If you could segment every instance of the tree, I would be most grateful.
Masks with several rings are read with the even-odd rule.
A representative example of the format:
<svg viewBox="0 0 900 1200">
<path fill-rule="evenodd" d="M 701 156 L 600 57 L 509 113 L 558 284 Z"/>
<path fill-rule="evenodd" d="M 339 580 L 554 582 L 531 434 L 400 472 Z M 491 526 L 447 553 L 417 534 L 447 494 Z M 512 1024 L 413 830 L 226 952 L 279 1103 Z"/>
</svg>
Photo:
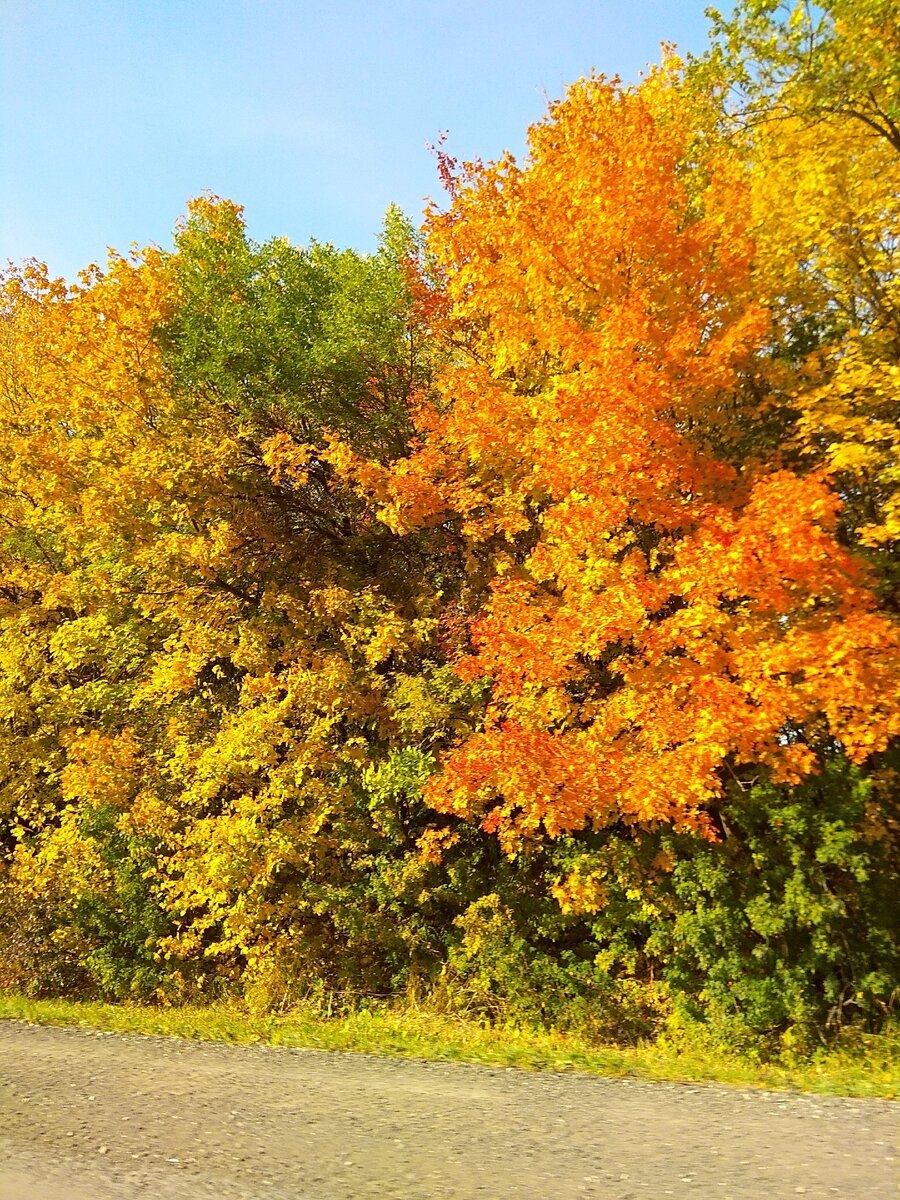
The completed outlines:
<svg viewBox="0 0 900 1200">
<path fill-rule="evenodd" d="M 779 0 L 743 0 L 727 19 L 711 9 L 714 73 L 721 81 L 723 65 L 729 84 L 736 90 L 741 118 L 753 122 L 784 118 L 812 123 L 835 117 L 848 118 L 900 151 L 900 22 L 893 0 L 828 0 L 814 4 L 804 0 L 792 4 Z"/>
<path fill-rule="evenodd" d="M 427 923 L 397 922 L 395 913 L 437 873 L 426 848 L 442 831 L 409 784 L 429 769 L 429 740 L 466 715 L 468 689 L 441 670 L 434 561 L 446 577 L 446 558 L 425 538 L 400 539 L 372 518 L 326 460 L 328 429 L 377 458 L 405 446 L 410 412 L 431 370 L 413 294 L 414 239 L 394 213 L 376 255 L 248 241 L 236 206 L 206 197 L 193 204 L 170 256 L 151 252 L 89 274 L 71 291 L 31 267 L 11 276 L 6 287 L 4 375 L 4 541 L 0 728 L 4 777 L 2 817 L 10 924 L 43 906 L 52 930 L 36 925 L 29 971 L 57 945 L 107 991 L 180 987 L 219 971 L 246 971 L 247 986 L 287 974 L 364 980 L 379 989 L 418 954 Z"/>
<path fill-rule="evenodd" d="M 467 353 L 439 376 L 440 401 L 420 424 L 423 447 L 390 475 L 370 468 L 367 477 L 395 528 L 455 524 L 473 547 L 490 547 L 494 575 L 489 595 L 470 627 L 474 650 L 457 664 L 462 677 L 489 679 L 493 695 L 482 727 L 446 756 L 426 795 L 436 808 L 483 822 L 511 853 L 535 837 L 621 821 L 650 829 L 661 821 L 715 835 L 726 781 L 732 772 L 770 770 L 776 780 L 799 781 L 837 744 L 860 762 L 896 734 L 897 628 L 877 611 L 864 568 L 836 537 L 842 503 L 821 472 L 798 473 L 763 457 L 738 466 L 714 448 L 750 378 L 765 380 L 776 330 L 754 273 L 753 194 L 744 163 L 719 139 L 698 142 L 694 131 L 711 125 L 703 94 L 685 86 L 673 62 L 632 89 L 599 78 L 582 81 L 530 132 L 528 161 L 469 165 L 456 173 L 451 209 L 430 220 L 429 246 L 447 280 L 453 339 Z"/>
<path fill-rule="evenodd" d="M 881 603 L 898 610 L 897 550 L 900 515 L 897 463 L 900 368 L 900 286 L 896 232 L 900 214 L 900 30 L 894 5 L 874 2 L 787 7 L 770 3 L 742 3 L 728 21 L 716 18 L 714 51 L 694 68 L 699 75 L 731 86 L 732 105 L 723 115 L 751 165 L 757 248 L 755 275 L 759 294 L 767 296 L 781 334 L 783 354 L 791 366 L 782 386 L 795 423 L 794 449 L 829 470 L 845 502 L 840 521 L 844 538 L 865 549 L 880 578 Z"/>
</svg>

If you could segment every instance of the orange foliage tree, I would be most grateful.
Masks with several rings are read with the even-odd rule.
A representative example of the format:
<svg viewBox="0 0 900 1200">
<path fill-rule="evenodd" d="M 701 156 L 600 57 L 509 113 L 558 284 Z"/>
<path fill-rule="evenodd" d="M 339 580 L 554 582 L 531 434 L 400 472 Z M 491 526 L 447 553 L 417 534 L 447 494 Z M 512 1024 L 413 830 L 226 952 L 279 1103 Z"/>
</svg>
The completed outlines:
<svg viewBox="0 0 900 1200">
<path fill-rule="evenodd" d="M 470 623 L 471 645 L 456 666 L 462 677 L 489 679 L 493 694 L 481 728 L 446 755 L 426 794 L 434 808 L 479 821 L 512 853 L 533 837 L 622 822 L 648 829 L 662 822 L 716 836 L 725 780 L 743 769 L 767 768 L 778 781 L 799 782 L 831 745 L 860 762 L 897 734 L 898 630 L 876 607 L 864 568 L 835 537 L 842 501 L 822 472 L 798 473 L 782 452 L 754 453 L 752 429 L 765 423 L 781 383 L 767 298 L 755 289 L 751 190 L 745 165 L 712 130 L 710 101 L 670 62 L 633 88 L 600 78 L 579 81 L 530 133 L 528 160 L 444 166 L 451 178 L 452 204 L 429 219 L 428 238 L 450 300 L 446 334 L 456 356 L 439 378 L 437 404 L 419 414 L 420 446 L 391 471 L 342 456 L 343 466 L 379 501 L 381 518 L 398 529 L 454 528 L 493 578 Z"/>
</svg>

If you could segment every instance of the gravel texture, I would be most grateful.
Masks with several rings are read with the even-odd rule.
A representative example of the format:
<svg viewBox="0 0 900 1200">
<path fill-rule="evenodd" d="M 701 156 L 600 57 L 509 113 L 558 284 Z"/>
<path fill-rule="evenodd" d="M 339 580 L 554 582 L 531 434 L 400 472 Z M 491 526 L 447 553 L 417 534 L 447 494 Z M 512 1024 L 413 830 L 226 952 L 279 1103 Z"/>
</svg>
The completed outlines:
<svg viewBox="0 0 900 1200">
<path fill-rule="evenodd" d="M 0 1200 L 207 1200 L 560 1200 L 689 1197 L 698 1200 L 758 1200 L 803 1195 L 813 1200 L 895 1200 L 898 1193 L 894 1152 L 900 1106 L 894 1103 L 509 1070 L 266 1047 L 243 1047 L 42 1027 L 0 1020 Z"/>
</svg>

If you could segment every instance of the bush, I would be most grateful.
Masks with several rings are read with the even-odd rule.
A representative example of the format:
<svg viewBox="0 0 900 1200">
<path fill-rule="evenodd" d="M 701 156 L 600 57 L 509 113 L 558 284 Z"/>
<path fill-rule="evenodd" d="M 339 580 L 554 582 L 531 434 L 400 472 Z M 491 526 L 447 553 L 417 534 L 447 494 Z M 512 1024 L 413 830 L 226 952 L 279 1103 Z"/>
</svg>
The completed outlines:
<svg viewBox="0 0 900 1200">
<path fill-rule="evenodd" d="M 883 1027 L 891 1012 L 900 965 L 896 939 L 898 882 L 896 863 L 896 765 L 884 757 L 870 774 L 837 755 L 826 763 L 822 772 L 794 789 L 763 781 L 731 786 L 720 819 L 722 838 L 714 843 L 669 832 L 599 835 L 590 850 L 574 841 L 557 852 L 570 873 L 602 889 L 602 904 L 591 920 L 591 934 L 598 947 L 595 965 L 621 988 L 642 979 L 663 981 L 673 1004 L 670 1028 L 702 1022 L 709 1033 L 730 1044 L 811 1045 L 825 1040 L 849 1022 L 873 1030 Z"/>
</svg>

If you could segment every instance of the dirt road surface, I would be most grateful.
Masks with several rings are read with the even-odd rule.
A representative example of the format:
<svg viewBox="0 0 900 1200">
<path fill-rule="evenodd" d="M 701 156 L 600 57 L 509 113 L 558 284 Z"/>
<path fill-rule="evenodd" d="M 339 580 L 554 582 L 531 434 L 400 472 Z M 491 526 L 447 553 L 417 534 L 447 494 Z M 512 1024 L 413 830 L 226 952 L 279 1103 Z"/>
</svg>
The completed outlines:
<svg viewBox="0 0 900 1200">
<path fill-rule="evenodd" d="M 265 1047 L 239 1047 L 48 1028 L 0 1020 L 0 1200 L 355 1200 L 630 1200 L 671 1197 L 699 1200 L 778 1200 L 802 1195 L 812 1200 L 896 1200 L 894 1149 L 900 1106 L 892 1102 L 840 1099 L 416 1062 Z"/>
</svg>

